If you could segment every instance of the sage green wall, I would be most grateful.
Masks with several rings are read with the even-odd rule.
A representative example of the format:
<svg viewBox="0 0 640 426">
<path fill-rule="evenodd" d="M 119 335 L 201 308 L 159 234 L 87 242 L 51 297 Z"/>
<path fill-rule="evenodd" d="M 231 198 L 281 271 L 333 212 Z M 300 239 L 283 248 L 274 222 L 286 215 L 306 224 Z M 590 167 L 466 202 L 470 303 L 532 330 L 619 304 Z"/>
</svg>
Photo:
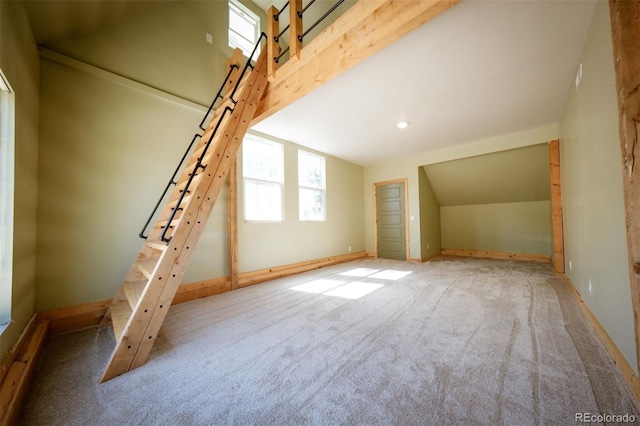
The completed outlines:
<svg viewBox="0 0 640 426">
<path fill-rule="evenodd" d="M 548 255 L 552 254 L 551 216 L 550 201 L 534 201 L 532 202 L 497 203 L 479 205 L 445 206 L 441 207 L 442 234 L 442 247 L 448 249 L 460 249 Z"/>
<path fill-rule="evenodd" d="M 582 79 L 579 86 L 572 85 L 560 127 L 561 131 L 560 147 L 566 272 L 585 302 L 613 339 L 631 365 L 637 368 L 632 308 L 630 294 L 630 284 L 622 186 L 622 163 L 618 129 L 617 106 L 609 11 L 607 2 L 597 2 L 581 59 L 582 67 Z"/>
<path fill-rule="evenodd" d="M 227 2 L 202 2 L 180 1 L 162 7 L 128 22 L 98 30 L 80 38 L 51 46 L 43 54 L 42 67 L 38 236 L 38 282 L 36 306 L 38 311 L 79 304 L 113 297 L 142 243 L 137 235 L 200 121 L 203 111 L 198 105 L 208 103 L 223 77 L 224 62 L 231 51 L 227 46 Z M 239 223 L 239 259 L 241 272 L 345 253 L 364 249 L 363 220 L 362 167 L 327 156 L 327 197 L 328 219 L 326 223 L 299 223 L 297 219 L 297 153 L 295 145 L 286 142 L 286 222 L 277 226 Z M 228 275 L 226 191 L 222 191 L 183 281 L 190 282 Z M 206 30 L 215 36 L 213 47 L 204 40 Z M 224 31 L 215 33 L 212 24 L 224 26 Z"/>
<path fill-rule="evenodd" d="M 38 186 L 37 177 L 38 148 L 39 86 L 39 62 L 37 49 L 30 28 L 22 1 L 0 1 L 0 67 L 11 85 L 15 93 L 15 175 L 14 220 L 12 306 L 12 316 L 13 322 L 0 337 L 0 358 L 3 358 L 14 343 L 34 312 L 36 253 L 36 211 Z"/>
<path fill-rule="evenodd" d="M 419 184 L 420 222 L 421 259 L 424 259 L 437 254 L 441 251 L 441 217 L 440 206 L 424 169 L 420 167 L 418 172 Z"/>
<path fill-rule="evenodd" d="M 113 297 L 142 244 L 137 235 L 197 128 L 201 115 L 200 111 L 154 96 L 152 91 L 146 92 L 53 61 L 42 59 L 38 225 L 38 281 L 36 307 L 38 311 Z M 190 281 L 226 275 L 225 197 L 221 197 L 215 208 L 185 280 Z M 204 257 L 203 252 L 210 246 L 218 246 L 218 252 Z"/>
<path fill-rule="evenodd" d="M 84 36 L 47 46 L 52 50 L 101 68 L 203 105 L 209 105 L 225 76 L 225 64 L 232 51 L 228 46 L 228 8 L 226 0 L 204 1 L 181 0 L 153 9 L 142 16 L 138 15 L 126 22 L 101 28 Z M 262 29 L 266 29 L 264 22 L 265 13 L 251 2 L 243 2 L 263 19 Z M 213 44 L 206 43 L 206 33 L 212 34 Z"/>
<path fill-rule="evenodd" d="M 419 169 L 425 165 L 506 150 L 548 142 L 558 138 L 558 128 L 556 123 L 541 127 L 529 129 L 514 133 L 466 143 L 452 147 L 422 152 L 370 166 L 364 167 L 364 207 L 365 245 L 367 252 L 373 253 L 374 249 L 373 232 L 373 206 L 372 189 L 373 183 L 402 178 L 408 178 L 409 214 L 416 218 L 420 217 Z M 422 252 L 420 220 L 409 221 L 410 245 L 410 258 L 419 259 L 425 256 Z"/>
<path fill-rule="evenodd" d="M 281 223 L 244 222 L 242 170 L 242 153 L 238 157 L 240 182 L 238 190 L 239 198 L 239 270 L 243 272 L 349 253 L 349 245 L 352 252 L 364 251 L 364 230 L 362 223 L 364 212 L 363 173 L 362 167 L 331 156 L 307 149 L 283 140 L 271 138 L 284 144 L 285 167 L 284 210 L 285 221 Z M 327 213 L 325 222 L 300 222 L 298 210 L 297 161 L 299 148 L 325 156 L 326 172 L 326 205 Z M 266 136 L 256 132 L 255 135 Z"/>
</svg>

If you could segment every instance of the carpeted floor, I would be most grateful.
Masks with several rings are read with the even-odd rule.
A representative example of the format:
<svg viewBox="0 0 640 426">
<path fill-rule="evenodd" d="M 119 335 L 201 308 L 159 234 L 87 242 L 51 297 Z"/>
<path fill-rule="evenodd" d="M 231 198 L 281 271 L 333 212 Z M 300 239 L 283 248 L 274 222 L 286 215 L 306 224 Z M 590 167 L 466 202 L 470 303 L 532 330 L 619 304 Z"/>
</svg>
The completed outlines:
<svg viewBox="0 0 640 426">
<path fill-rule="evenodd" d="M 111 329 L 91 330 L 50 337 L 20 421 L 24 425 L 191 424 L 242 424 L 285 425 L 289 424 L 408 425 L 443 424 L 575 424 L 575 413 L 631 414 L 640 419 L 639 407 L 618 371 L 584 319 L 564 283 L 554 277 L 549 265 L 504 261 L 440 257 L 428 263 L 416 264 L 380 259 L 351 262 L 172 307 L 146 366 L 103 384 L 97 383 L 114 344 Z"/>
</svg>

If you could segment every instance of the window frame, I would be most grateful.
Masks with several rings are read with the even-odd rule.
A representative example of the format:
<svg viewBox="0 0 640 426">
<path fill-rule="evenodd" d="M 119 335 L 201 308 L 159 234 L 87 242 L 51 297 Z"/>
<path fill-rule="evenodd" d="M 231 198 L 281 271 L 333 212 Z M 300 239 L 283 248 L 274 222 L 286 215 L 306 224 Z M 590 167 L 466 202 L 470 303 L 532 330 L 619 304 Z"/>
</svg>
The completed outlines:
<svg viewBox="0 0 640 426">
<path fill-rule="evenodd" d="M 13 248 L 15 169 L 15 95 L 10 85 L 0 69 L 0 189 L 0 247 L 0 336 L 6 330 L 11 323 Z"/>
<path fill-rule="evenodd" d="M 242 160 L 243 196 L 243 218 L 245 222 L 254 223 L 283 223 L 285 220 L 285 169 L 284 144 L 267 138 L 249 133 L 247 133 L 243 140 Z M 247 202 L 248 191 L 247 190 L 247 182 L 267 183 L 280 186 L 280 217 L 276 219 L 262 217 L 256 218 L 248 218 L 248 207 L 250 203 Z M 280 160 L 280 167 L 279 174 L 281 181 L 266 179 L 263 177 L 248 176 L 246 164 L 248 151 L 247 149 L 251 142 L 257 142 L 277 147 Z"/>
<path fill-rule="evenodd" d="M 238 0 L 228 0 L 229 13 L 228 44 L 232 49 L 239 48 L 243 51 L 244 56 L 248 58 L 251 53 L 251 51 L 258 41 L 261 33 L 261 24 L 260 17 L 243 4 Z M 238 15 L 242 19 L 255 21 L 255 30 L 253 36 L 253 40 L 248 39 L 238 31 L 231 26 L 231 13 Z M 252 46 L 249 52 L 245 51 L 242 46 L 232 45 L 231 33 L 234 33 L 238 37 L 245 40 Z M 260 54 L 260 46 L 257 47 L 256 54 Z"/>
<path fill-rule="evenodd" d="M 301 222 L 314 222 L 318 223 L 327 221 L 327 207 L 326 162 L 326 157 L 303 149 L 298 149 L 298 196 L 299 200 L 298 204 L 299 220 Z M 321 186 L 312 186 L 301 184 L 301 155 L 306 155 L 311 157 L 315 157 L 321 160 L 322 166 L 322 171 Z M 317 191 L 322 193 L 322 217 L 317 219 L 303 217 L 303 198 L 301 194 L 303 190 L 310 190 Z"/>
</svg>

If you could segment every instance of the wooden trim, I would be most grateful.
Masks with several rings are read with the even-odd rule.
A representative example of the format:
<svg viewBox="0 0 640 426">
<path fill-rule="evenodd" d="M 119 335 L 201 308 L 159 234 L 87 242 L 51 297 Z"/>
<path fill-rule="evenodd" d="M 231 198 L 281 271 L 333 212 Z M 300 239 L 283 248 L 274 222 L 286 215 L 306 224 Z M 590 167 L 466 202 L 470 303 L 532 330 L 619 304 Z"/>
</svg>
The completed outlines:
<svg viewBox="0 0 640 426">
<path fill-rule="evenodd" d="M 553 265 L 556 273 L 561 274 L 565 273 L 564 256 L 563 225 L 561 189 L 560 160 L 559 140 L 554 140 L 549 143 L 550 176 L 551 194 L 552 222 L 553 238 Z"/>
<path fill-rule="evenodd" d="M 340 255 L 282 266 L 269 268 L 239 274 L 239 287 L 244 287 L 260 283 L 271 280 L 288 276 L 320 268 L 364 258 L 366 256 L 364 251 Z"/>
<path fill-rule="evenodd" d="M 636 400 L 640 401 L 640 380 L 636 374 L 632 367 L 613 340 L 583 300 L 570 279 L 567 275 L 561 273 L 561 276 L 570 289 L 572 294 L 577 302 L 585 317 L 592 327 L 600 339 L 603 345 L 611 357 L 614 363 L 618 368 L 634 395 Z"/>
<path fill-rule="evenodd" d="M 21 334 L 19 338 L 0 367 L 0 426 L 15 424 L 32 378 L 35 365 L 42 351 L 48 331 L 48 321 L 38 321 L 35 314 Z"/>
<path fill-rule="evenodd" d="M 410 256 L 410 245 L 409 212 L 408 182 L 408 178 L 407 177 L 379 182 L 374 182 L 372 187 L 373 191 L 373 214 L 374 236 L 374 257 L 378 258 L 377 223 L 377 195 L 376 190 L 378 186 L 397 183 L 404 183 L 405 201 L 405 238 L 406 244 L 405 251 L 406 249 L 405 257 L 407 261 L 421 261 L 418 259 L 412 259 Z"/>
<path fill-rule="evenodd" d="M 442 249 L 441 254 L 451 256 L 468 257 L 485 258 L 503 260 L 512 260 L 545 263 L 551 263 L 551 256 L 547 255 L 539 254 L 513 253 L 489 251 L 459 249 Z"/>
<path fill-rule="evenodd" d="M 640 164 L 636 164 L 640 159 L 640 81 L 640 57 L 636 49 L 640 44 L 640 1 L 609 0 L 610 14 L 618 106 L 619 128 L 623 167 L 623 189 L 625 204 L 625 214 L 627 234 L 628 256 L 632 304 L 633 308 L 637 359 L 635 360 L 640 369 Z"/>
<path fill-rule="evenodd" d="M 421 258 L 421 262 L 427 262 L 436 257 L 440 256 L 441 254 L 441 252 L 437 252 L 437 253 L 432 254 Z"/>
<path fill-rule="evenodd" d="M 227 292 L 232 290 L 232 283 L 228 277 L 220 277 L 218 278 L 210 279 L 182 285 L 179 288 L 173 300 L 172 305 L 183 303 Z"/>
<path fill-rule="evenodd" d="M 228 251 L 229 273 L 229 277 L 231 284 L 231 290 L 238 289 L 238 202 L 237 191 L 238 185 L 237 162 L 237 157 L 231 166 L 227 181 L 227 198 L 228 220 Z"/>
<path fill-rule="evenodd" d="M 410 32 L 457 4 L 460 0 L 401 1 L 393 0 L 359 0 L 319 35 L 308 43 L 301 51 L 298 58 L 293 57 L 278 70 L 276 79 L 270 84 L 251 124 L 253 125 L 280 110 L 386 47 Z"/>
<path fill-rule="evenodd" d="M 53 335 L 73 331 L 81 330 L 87 328 L 94 327 L 100 324 L 107 311 L 111 304 L 112 298 L 98 301 L 40 312 L 37 315 L 38 320 L 45 320 L 49 321 L 49 334 Z"/>
</svg>

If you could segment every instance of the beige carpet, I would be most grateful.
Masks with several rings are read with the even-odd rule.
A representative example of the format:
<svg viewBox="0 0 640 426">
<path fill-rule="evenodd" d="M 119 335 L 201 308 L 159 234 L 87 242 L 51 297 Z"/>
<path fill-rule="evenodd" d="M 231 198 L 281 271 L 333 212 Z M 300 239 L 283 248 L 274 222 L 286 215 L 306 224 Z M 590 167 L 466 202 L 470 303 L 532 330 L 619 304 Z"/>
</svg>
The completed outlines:
<svg viewBox="0 0 640 426">
<path fill-rule="evenodd" d="M 98 380 L 113 347 L 112 329 L 90 330 L 53 337 L 47 343 L 45 359 L 40 366 L 20 422 L 29 425 L 187 424 L 274 425 L 300 424 L 395 425 L 454 424 L 575 424 L 575 413 L 631 414 L 640 419 L 639 408 L 623 379 L 579 311 L 564 283 L 554 278 L 550 266 L 529 263 L 441 257 L 422 265 L 381 259 L 357 261 L 307 273 L 172 307 L 147 365 L 99 386 Z"/>
</svg>

